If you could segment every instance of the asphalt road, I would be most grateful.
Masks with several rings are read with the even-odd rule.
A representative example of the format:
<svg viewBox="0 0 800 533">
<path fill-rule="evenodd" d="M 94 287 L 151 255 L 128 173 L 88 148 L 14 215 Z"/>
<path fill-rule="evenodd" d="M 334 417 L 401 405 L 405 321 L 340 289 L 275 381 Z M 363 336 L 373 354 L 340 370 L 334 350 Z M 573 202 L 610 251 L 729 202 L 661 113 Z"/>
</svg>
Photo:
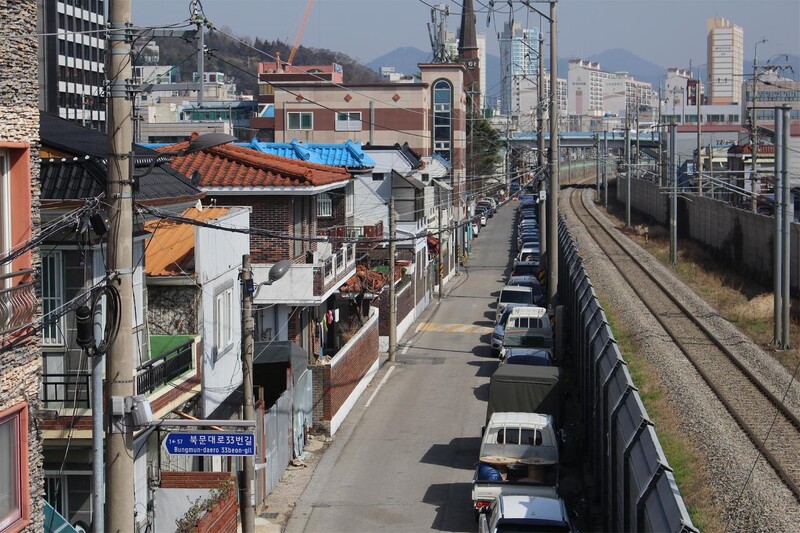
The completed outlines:
<svg viewBox="0 0 800 533">
<path fill-rule="evenodd" d="M 473 252 L 460 276 L 453 278 L 445 288 L 445 296 L 439 305 L 435 300 L 399 342 L 396 362 L 385 364 L 347 419 L 319 463 L 309 484 L 294 509 L 285 531 L 334 532 L 411 531 L 477 531 L 470 496 L 473 468 L 478 456 L 481 427 L 484 421 L 489 378 L 498 364 L 490 354 L 488 339 L 493 324 L 495 301 L 511 263 L 510 246 L 516 202 L 511 202 L 495 215 L 473 243 Z"/>
</svg>

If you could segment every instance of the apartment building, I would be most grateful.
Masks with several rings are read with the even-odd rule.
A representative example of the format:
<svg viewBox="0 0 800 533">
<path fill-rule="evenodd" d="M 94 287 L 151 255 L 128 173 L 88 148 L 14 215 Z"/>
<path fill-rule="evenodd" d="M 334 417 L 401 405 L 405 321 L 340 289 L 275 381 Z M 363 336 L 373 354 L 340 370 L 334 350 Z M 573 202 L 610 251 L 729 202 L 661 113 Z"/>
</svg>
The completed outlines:
<svg viewBox="0 0 800 533">
<path fill-rule="evenodd" d="M 710 87 L 709 104 L 728 104 L 737 103 L 740 93 L 739 88 L 743 80 L 743 50 L 744 44 L 743 29 L 727 20 L 722 18 L 708 18 L 707 23 L 707 52 L 708 78 L 713 81 Z"/>
</svg>

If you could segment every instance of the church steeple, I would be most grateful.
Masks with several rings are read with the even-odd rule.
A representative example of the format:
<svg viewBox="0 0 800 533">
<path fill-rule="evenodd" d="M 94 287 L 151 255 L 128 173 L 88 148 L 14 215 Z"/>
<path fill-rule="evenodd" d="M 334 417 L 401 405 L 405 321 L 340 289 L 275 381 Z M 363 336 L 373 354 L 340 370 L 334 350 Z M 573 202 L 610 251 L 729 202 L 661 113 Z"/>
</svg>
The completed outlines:
<svg viewBox="0 0 800 533">
<path fill-rule="evenodd" d="M 460 28 L 458 49 L 460 62 L 463 63 L 467 70 L 464 77 L 465 87 L 468 93 L 473 97 L 475 102 L 479 101 L 480 83 L 480 73 L 479 54 L 476 31 L 476 18 L 472 0 L 463 0 L 462 15 Z"/>
</svg>

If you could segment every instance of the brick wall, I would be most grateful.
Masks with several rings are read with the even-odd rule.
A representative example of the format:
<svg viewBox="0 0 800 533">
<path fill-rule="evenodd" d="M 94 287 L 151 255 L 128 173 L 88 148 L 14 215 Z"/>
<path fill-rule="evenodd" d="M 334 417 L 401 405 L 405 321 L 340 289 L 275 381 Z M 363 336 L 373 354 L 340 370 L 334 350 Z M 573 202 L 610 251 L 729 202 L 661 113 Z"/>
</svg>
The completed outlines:
<svg viewBox="0 0 800 533">
<path fill-rule="evenodd" d="M 290 234 L 293 232 L 293 213 L 292 198 L 288 196 L 240 196 L 222 196 L 214 197 L 218 205 L 245 206 L 251 207 L 252 211 L 250 215 L 250 227 L 255 228 Z M 293 257 L 292 240 L 278 239 L 261 235 L 250 234 L 250 251 L 253 263 L 273 263 L 277 261 Z"/>
<path fill-rule="evenodd" d="M 332 217 L 321 218 L 317 218 L 317 227 L 320 231 L 326 229 L 336 226 L 341 226 L 346 224 L 345 209 L 345 188 L 330 191 L 328 194 L 332 197 Z"/>
<path fill-rule="evenodd" d="M 165 489 L 186 488 L 200 488 L 217 489 L 225 483 L 232 483 L 234 488 L 227 496 L 223 498 L 209 511 L 203 517 L 199 519 L 193 531 L 197 533 L 236 533 L 238 524 L 237 520 L 239 507 L 237 499 L 236 484 L 236 479 L 232 474 L 225 472 L 191 472 L 162 471 L 160 487 Z"/>
<path fill-rule="evenodd" d="M 412 283 L 408 283 L 397 291 L 396 297 L 397 303 L 397 309 L 396 324 L 402 322 L 414 308 L 414 292 Z M 380 313 L 379 318 L 379 336 L 389 336 L 389 300 L 388 289 L 385 289 L 378 298 L 373 299 L 372 304 L 373 307 L 378 307 Z"/>
<path fill-rule="evenodd" d="M 23 204 L 26 211 L 29 206 L 30 224 L 25 224 L 26 228 L 12 228 L 12 234 L 18 234 L 19 229 L 30 229 L 31 234 L 37 234 L 41 225 L 40 221 L 39 140 L 38 40 L 26 38 L 7 42 L 7 47 L 0 56 L 4 81 L 0 85 L 0 141 L 8 150 L 13 162 L 18 156 L 21 167 L 13 170 L 12 176 L 20 169 L 24 180 L 18 184 L 25 196 L 24 205 L 21 197 L 14 198 L 16 189 L 12 187 L 12 213 Z M 31 410 L 40 409 L 39 386 L 42 363 L 40 337 L 34 336 L 17 347 L 4 352 L 0 358 L 0 412 L 27 406 L 27 442 L 19 443 L 27 456 L 22 479 L 29 518 L 27 529 L 31 531 L 43 531 L 43 463 L 41 434 Z M 9 35 L 33 35 L 36 29 L 37 2 L 33 0 L 2 2 L 3 31 Z M 41 299 L 39 278 L 34 278 L 36 307 L 33 320 L 41 318 Z M 40 271 L 40 258 L 36 248 L 30 254 L 30 264 L 36 272 Z M 30 206 L 25 205 L 30 194 Z M 17 269 L 16 260 L 13 266 Z"/>
<path fill-rule="evenodd" d="M 310 367 L 312 372 L 312 388 L 314 412 L 314 419 L 322 430 L 329 434 L 331 429 L 330 424 L 332 419 L 349 398 L 367 372 L 375 363 L 378 358 L 378 322 L 374 321 L 360 330 L 361 336 L 356 339 L 337 353 L 334 361 L 325 364 Z"/>
</svg>

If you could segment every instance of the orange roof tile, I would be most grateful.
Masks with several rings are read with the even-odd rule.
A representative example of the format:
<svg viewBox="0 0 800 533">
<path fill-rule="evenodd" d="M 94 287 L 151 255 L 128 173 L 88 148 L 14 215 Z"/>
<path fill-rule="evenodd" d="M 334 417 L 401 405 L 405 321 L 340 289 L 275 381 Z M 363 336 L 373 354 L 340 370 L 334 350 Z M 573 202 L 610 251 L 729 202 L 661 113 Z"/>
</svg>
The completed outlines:
<svg viewBox="0 0 800 533">
<path fill-rule="evenodd" d="M 261 152 L 249 148 L 232 145 L 223 145 L 192 154 L 172 158 L 170 162 L 171 167 L 188 176 L 197 170 L 201 175 L 199 187 L 308 187 L 325 185 L 348 180 L 351 176 L 345 169 L 290 159 Z M 189 141 L 157 149 L 162 152 L 187 149 Z"/>
<path fill-rule="evenodd" d="M 145 258 L 145 272 L 151 276 L 175 276 L 193 273 L 193 265 L 195 242 L 195 226 L 191 224 L 163 219 L 149 221 L 145 223 L 145 230 L 153 234 L 146 243 Z M 185 210 L 180 216 L 203 222 L 216 219 L 227 213 L 231 209 L 223 207 L 204 207 L 202 211 L 198 211 L 194 206 Z"/>
</svg>

